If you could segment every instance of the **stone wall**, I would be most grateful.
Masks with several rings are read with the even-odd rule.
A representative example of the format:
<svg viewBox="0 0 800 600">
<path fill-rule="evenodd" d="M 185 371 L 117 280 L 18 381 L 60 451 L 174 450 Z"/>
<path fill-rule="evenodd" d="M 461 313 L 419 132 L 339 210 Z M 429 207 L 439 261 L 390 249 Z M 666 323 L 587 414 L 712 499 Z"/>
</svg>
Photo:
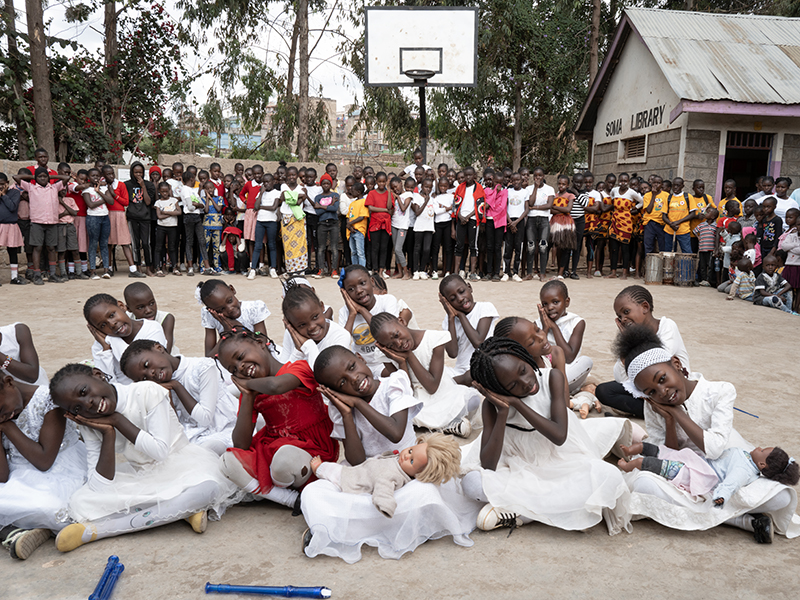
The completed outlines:
<svg viewBox="0 0 800 600">
<path fill-rule="evenodd" d="M 647 144 L 647 162 L 629 163 L 618 163 L 618 150 L 619 146 L 617 141 L 597 145 L 595 148 L 592 169 L 596 182 L 603 178 L 606 174 L 611 173 L 617 174 L 621 172 L 636 173 L 646 179 L 652 172 L 658 174 L 664 178 L 674 178 L 677 173 L 678 159 L 680 147 L 680 129 L 673 129 L 667 131 L 649 134 Z"/>
<path fill-rule="evenodd" d="M 690 190 L 692 181 L 696 179 L 702 179 L 705 183 L 705 193 L 717 198 L 716 182 L 719 162 L 719 152 L 720 134 L 719 130 L 709 130 L 689 129 L 687 131 L 684 161 L 684 172 L 683 176 L 686 181 L 686 188 Z"/>
<path fill-rule="evenodd" d="M 800 135 L 786 133 L 784 137 L 784 143 L 781 168 L 781 175 L 793 178 L 793 187 L 800 186 Z"/>
</svg>

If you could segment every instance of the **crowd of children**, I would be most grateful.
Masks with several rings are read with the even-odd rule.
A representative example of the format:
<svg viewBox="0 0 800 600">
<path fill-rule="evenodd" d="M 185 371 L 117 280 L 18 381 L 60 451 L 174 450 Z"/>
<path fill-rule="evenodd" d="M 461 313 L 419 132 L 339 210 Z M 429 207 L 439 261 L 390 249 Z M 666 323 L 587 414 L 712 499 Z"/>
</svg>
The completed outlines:
<svg viewBox="0 0 800 600">
<path fill-rule="evenodd" d="M 364 544 L 375 546 L 384 558 L 398 558 L 430 539 L 451 536 L 458 545 L 471 546 L 473 529 L 515 528 L 534 521 L 567 530 L 584 530 L 604 521 L 611 535 L 632 529 L 632 518 L 648 517 L 677 529 L 705 529 L 725 523 L 753 532 L 756 541 L 768 544 L 775 532 L 791 537 L 800 535 L 795 486 L 800 475 L 797 463 L 778 447 L 754 448 L 733 429 L 734 386 L 691 372 L 688 353 L 674 320 L 653 316 L 653 297 L 642 285 L 623 288 L 614 302 L 617 326 L 615 381 L 596 385 L 587 379 L 594 362 L 582 353 L 586 323 L 573 312 L 566 282 L 556 279 L 542 285 L 535 319 L 500 315 L 491 302 L 476 301 L 471 283 L 453 272 L 437 285 L 444 318 L 440 330 L 420 330 L 411 306 L 388 292 L 384 277 L 352 263 L 337 276 L 342 300 L 337 322 L 304 276 L 283 281 L 283 346 L 273 343 L 264 321 L 271 313 L 262 301 L 240 300 L 234 287 L 217 277 L 200 281 L 195 294 L 201 306 L 201 327 L 176 323 L 175 316 L 159 309 L 151 288 L 141 281 L 127 285 L 122 302 L 103 292 L 87 298 L 82 311 L 92 338 L 91 361 L 65 365 L 49 379 L 41 368 L 30 328 L 18 322 L 0 328 L 0 540 L 14 558 L 25 559 L 54 533 L 57 549 L 65 553 L 97 540 L 184 519 L 199 534 L 236 502 L 264 499 L 289 507 L 308 522 L 302 545 L 307 556 L 330 555 L 355 563 Z M 183 356 L 173 342 L 179 324 L 182 335 L 204 335 L 205 357 Z M 775 283 L 774 256 L 764 261 L 763 298 Z M 618 414 L 586 418 L 604 405 Z M 478 428 L 479 437 L 461 447 L 453 437 L 467 438 Z M 573 200 L 559 181 L 565 209 Z M 639 201 L 624 189 L 617 200 Z M 470 227 L 463 226 L 464 241 L 471 244 Z M 627 417 L 643 418 L 646 431 Z M 620 459 L 618 467 L 607 459 L 611 452 Z M 620 236 L 625 223 L 611 221 Z"/>
</svg>

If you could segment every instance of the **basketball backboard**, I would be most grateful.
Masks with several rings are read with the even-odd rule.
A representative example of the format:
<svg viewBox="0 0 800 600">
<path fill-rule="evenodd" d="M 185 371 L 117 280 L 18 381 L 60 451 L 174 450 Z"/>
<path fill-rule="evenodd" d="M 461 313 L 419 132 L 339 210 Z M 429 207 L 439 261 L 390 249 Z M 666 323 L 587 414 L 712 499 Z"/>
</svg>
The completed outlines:
<svg viewBox="0 0 800 600">
<path fill-rule="evenodd" d="M 418 86 L 413 77 L 414 72 L 428 74 L 433 73 L 427 80 L 428 87 L 475 87 L 477 82 L 477 33 L 478 7 L 431 7 L 407 6 L 403 7 L 366 7 L 365 28 L 365 77 L 367 86 Z"/>
</svg>

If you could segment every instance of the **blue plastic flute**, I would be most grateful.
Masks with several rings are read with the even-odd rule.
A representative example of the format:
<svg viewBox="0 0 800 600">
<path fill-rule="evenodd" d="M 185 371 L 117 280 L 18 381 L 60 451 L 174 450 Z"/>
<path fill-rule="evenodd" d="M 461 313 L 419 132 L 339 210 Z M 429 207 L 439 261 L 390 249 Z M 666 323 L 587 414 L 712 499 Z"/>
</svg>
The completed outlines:
<svg viewBox="0 0 800 600">
<path fill-rule="evenodd" d="M 109 558 L 104 571 L 99 581 L 92 594 L 89 596 L 89 600 L 101 600 L 103 590 L 115 566 L 119 563 L 119 558 L 115 555 L 109 556 Z"/>
<path fill-rule="evenodd" d="M 250 586 L 207 583 L 205 587 L 206 593 L 225 593 L 263 595 L 287 597 L 306 598 L 330 598 L 332 595 L 331 589 L 324 587 L 304 587 L 282 586 L 275 587 L 271 586 Z"/>
<path fill-rule="evenodd" d="M 108 579 L 104 588 L 98 600 L 108 600 L 113 592 L 115 586 L 121 574 L 124 570 L 124 565 L 120 563 L 114 566 L 114 568 Z"/>
</svg>

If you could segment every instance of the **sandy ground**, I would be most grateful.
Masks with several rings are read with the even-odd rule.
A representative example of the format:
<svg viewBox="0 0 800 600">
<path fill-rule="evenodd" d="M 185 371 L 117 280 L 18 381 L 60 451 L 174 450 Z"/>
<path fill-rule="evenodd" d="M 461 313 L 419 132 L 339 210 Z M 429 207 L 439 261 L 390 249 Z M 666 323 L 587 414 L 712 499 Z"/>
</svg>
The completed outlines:
<svg viewBox="0 0 800 600">
<path fill-rule="evenodd" d="M 197 537 L 184 522 L 93 543 L 66 555 L 56 551 L 51 541 L 24 563 L 0 555 L 0 597 L 25 599 L 86 598 L 92 591 L 110 554 L 117 554 L 126 567 L 114 597 L 119 599 L 202 598 L 205 582 L 271 585 L 324 585 L 332 588 L 335 598 L 524 598 L 534 594 L 555 598 L 742 598 L 796 598 L 800 583 L 800 541 L 777 537 L 771 546 L 757 546 L 747 532 L 722 526 L 706 532 L 676 532 L 647 521 L 634 522 L 634 533 L 609 537 L 603 524 L 585 532 L 567 532 L 536 524 L 526 525 L 507 538 L 508 530 L 472 533 L 473 548 L 456 547 L 449 538 L 427 543 L 399 561 L 381 559 L 374 549 L 365 547 L 363 560 L 353 566 L 328 556 L 310 560 L 301 553 L 302 517 L 292 518 L 287 509 L 263 502 L 233 507 L 220 522 L 211 522 L 206 533 Z M 668 315 L 678 323 L 696 370 L 711 380 L 730 380 L 738 390 L 736 406 L 761 418 L 736 413 L 735 426 L 756 445 L 780 444 L 792 455 L 800 457 L 798 394 L 793 384 L 797 360 L 797 317 L 740 301 L 727 303 L 724 296 L 710 289 L 653 286 L 656 316 Z M 43 367 L 52 375 L 63 363 L 89 358 L 91 338 L 81 314 L 84 300 L 100 290 L 120 297 L 129 279 L 118 275 L 110 281 L 79 281 L 35 287 L 2 286 L 1 324 L 19 320 L 30 325 Z M 612 300 L 626 282 L 615 280 L 568 281 L 572 310 L 588 320 L 583 352 L 595 360 L 594 374 L 610 380 L 613 362 L 609 348 L 615 329 Z M 148 279 L 162 308 L 177 315 L 176 344 L 188 355 L 201 355 L 203 335 L 192 290 L 201 277 Z M 502 315 L 533 316 L 540 283 L 479 283 L 474 286 L 476 300 L 492 301 Z M 390 291 L 410 304 L 422 328 L 439 328 L 444 314 L 436 299 L 436 281 L 391 282 Z M 273 312 L 266 324 L 273 339 L 282 340 L 279 283 L 263 277 L 254 281 L 228 276 L 240 299 L 263 299 Z M 316 281 L 317 294 L 337 311 L 342 303 L 334 280 Z"/>
</svg>

